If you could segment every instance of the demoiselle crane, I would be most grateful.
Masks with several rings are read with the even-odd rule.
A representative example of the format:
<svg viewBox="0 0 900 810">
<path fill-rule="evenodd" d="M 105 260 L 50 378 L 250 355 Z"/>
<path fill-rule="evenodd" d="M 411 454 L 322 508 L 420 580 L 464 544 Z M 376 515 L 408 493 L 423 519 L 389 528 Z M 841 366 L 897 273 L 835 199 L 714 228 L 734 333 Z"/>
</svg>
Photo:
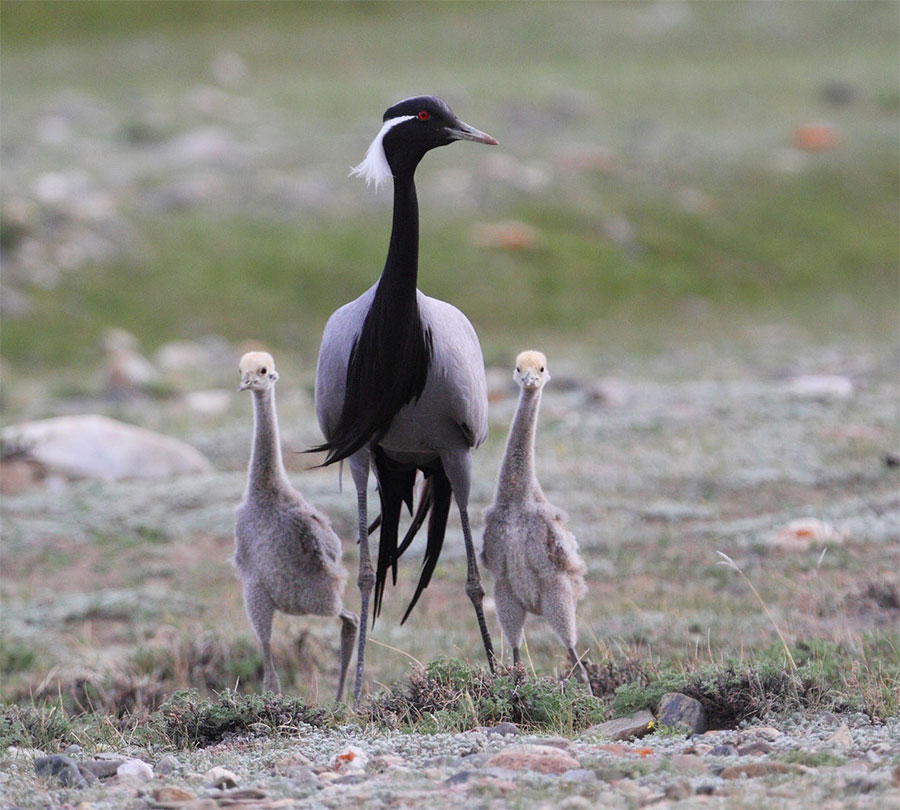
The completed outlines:
<svg viewBox="0 0 900 810">
<path fill-rule="evenodd" d="M 362 599 L 354 698 L 358 700 L 362 684 L 370 595 L 375 589 L 373 619 L 378 615 L 389 568 L 396 584 L 397 562 L 430 508 L 427 543 L 418 586 L 404 617 L 405 621 L 431 577 L 440 554 L 452 498 L 459 510 L 467 557 L 466 592 L 473 604 L 489 664 L 493 670 L 493 647 L 482 609 L 483 593 L 467 514 L 471 475 L 471 449 L 481 444 L 487 436 L 487 388 L 481 347 L 470 321 L 453 305 L 424 295 L 417 289 L 419 221 L 414 172 L 428 150 L 462 140 L 497 145 L 496 139 L 460 121 L 444 101 L 431 95 L 403 99 L 383 113 L 383 126 L 352 173 L 377 186 L 394 176 L 393 222 L 387 257 L 379 280 L 358 298 L 334 312 L 325 326 L 316 372 L 315 405 L 319 424 L 326 442 L 313 450 L 328 451 L 324 465 L 347 459 L 357 493 L 360 551 L 358 583 Z M 381 530 L 376 571 L 372 569 L 368 542 L 367 485 L 370 468 L 374 468 L 381 502 Z M 399 517 L 404 503 L 412 510 L 414 484 L 418 470 L 428 479 L 419 511 L 402 545 L 398 547 Z"/>
</svg>

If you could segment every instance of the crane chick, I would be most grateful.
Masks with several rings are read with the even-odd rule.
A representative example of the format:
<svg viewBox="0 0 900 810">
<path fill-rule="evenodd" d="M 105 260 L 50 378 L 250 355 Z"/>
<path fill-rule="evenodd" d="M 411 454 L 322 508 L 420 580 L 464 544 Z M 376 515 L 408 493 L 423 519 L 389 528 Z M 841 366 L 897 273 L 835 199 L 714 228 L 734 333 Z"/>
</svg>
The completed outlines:
<svg viewBox="0 0 900 810">
<path fill-rule="evenodd" d="M 565 645 L 579 679 L 587 683 L 587 674 L 575 649 L 576 637 L 575 604 L 585 594 L 584 574 L 586 569 L 573 534 L 566 527 L 567 515 L 548 501 L 536 477 L 534 459 L 534 443 L 538 413 L 543 386 L 550 378 L 545 355 L 536 351 L 524 351 L 518 355 L 513 377 L 521 389 L 517 410 L 509 433 L 493 505 L 486 510 L 482 561 L 495 577 L 494 597 L 500 625 L 513 650 L 514 664 L 519 662 L 522 630 L 527 612 L 543 616 Z"/>
<path fill-rule="evenodd" d="M 270 354 L 263 352 L 249 352 L 240 359 L 240 391 L 249 390 L 253 393 L 254 433 L 246 490 L 236 515 L 234 565 L 242 582 L 245 608 L 264 653 L 264 691 L 280 692 L 281 688 L 270 647 L 273 614 L 275 610 L 292 615 L 341 616 L 340 662 L 337 699 L 341 699 L 358 625 L 358 617 L 343 608 L 342 601 L 347 572 L 341 561 L 342 547 L 326 516 L 310 505 L 289 481 L 283 465 L 275 406 L 274 387 L 279 377 Z"/>
</svg>

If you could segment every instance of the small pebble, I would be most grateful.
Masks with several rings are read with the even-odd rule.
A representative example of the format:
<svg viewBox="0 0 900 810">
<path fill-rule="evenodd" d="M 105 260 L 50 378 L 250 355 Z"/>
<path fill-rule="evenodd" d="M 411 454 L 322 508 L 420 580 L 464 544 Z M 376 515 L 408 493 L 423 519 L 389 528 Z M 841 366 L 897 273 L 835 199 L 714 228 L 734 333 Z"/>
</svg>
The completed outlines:
<svg viewBox="0 0 900 810">
<path fill-rule="evenodd" d="M 760 756 L 772 751 L 773 747 L 768 743 L 764 741 L 755 741 L 742 746 L 737 749 L 738 756 L 746 756 L 750 755 L 755 756 Z"/>
<path fill-rule="evenodd" d="M 155 773 L 159 775 L 168 775 L 173 773 L 181 767 L 181 764 L 177 758 L 170 754 L 166 754 L 159 759 L 155 767 Z"/>
<path fill-rule="evenodd" d="M 665 798 L 674 801 L 681 801 L 688 798 L 693 794 L 693 790 L 689 781 L 685 779 L 681 779 L 667 786 L 665 790 Z"/>
<path fill-rule="evenodd" d="M 138 759 L 129 759 L 119 765 L 116 772 L 118 777 L 134 778 L 140 781 L 151 781 L 153 778 L 153 770 L 150 765 Z"/>
<path fill-rule="evenodd" d="M 220 766 L 215 766 L 207 771 L 203 776 L 205 783 L 210 787 L 225 789 L 238 787 L 238 778 L 233 772 Z"/>
<path fill-rule="evenodd" d="M 710 756 L 738 756 L 738 751 L 737 747 L 729 743 L 721 744 L 714 747 L 708 752 Z"/>
</svg>

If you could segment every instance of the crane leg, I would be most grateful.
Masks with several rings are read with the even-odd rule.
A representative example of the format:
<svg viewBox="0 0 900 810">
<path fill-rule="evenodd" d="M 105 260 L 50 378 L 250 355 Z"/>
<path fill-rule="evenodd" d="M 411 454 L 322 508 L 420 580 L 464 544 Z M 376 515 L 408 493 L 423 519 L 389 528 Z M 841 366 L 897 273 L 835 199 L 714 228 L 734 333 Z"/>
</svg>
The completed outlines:
<svg viewBox="0 0 900 810">
<path fill-rule="evenodd" d="M 359 543 L 360 548 L 358 584 L 361 602 L 360 607 L 359 628 L 356 671 L 353 696 L 354 704 L 358 704 L 363 680 L 368 623 L 370 595 L 375 583 L 375 576 L 370 557 L 369 550 L 367 508 L 367 488 L 369 468 L 368 456 L 363 460 L 352 457 L 351 470 L 357 491 L 358 501 Z"/>
<path fill-rule="evenodd" d="M 455 497 L 459 511 L 465 544 L 467 559 L 467 569 L 466 592 L 474 607 L 489 666 L 492 673 L 495 669 L 494 651 L 489 631 L 484 616 L 482 605 L 484 593 L 480 578 L 474 545 L 472 540 L 467 507 L 471 481 L 471 458 L 468 448 L 448 451 L 441 454 L 441 461 Z"/>
<path fill-rule="evenodd" d="M 473 604 L 475 611 L 490 670 L 493 674 L 495 670 L 495 659 L 492 641 L 484 616 L 482 604 L 484 592 L 479 573 L 474 546 L 471 536 L 467 508 L 460 505 L 460 515 L 467 555 L 467 569 L 466 592 Z"/>
</svg>

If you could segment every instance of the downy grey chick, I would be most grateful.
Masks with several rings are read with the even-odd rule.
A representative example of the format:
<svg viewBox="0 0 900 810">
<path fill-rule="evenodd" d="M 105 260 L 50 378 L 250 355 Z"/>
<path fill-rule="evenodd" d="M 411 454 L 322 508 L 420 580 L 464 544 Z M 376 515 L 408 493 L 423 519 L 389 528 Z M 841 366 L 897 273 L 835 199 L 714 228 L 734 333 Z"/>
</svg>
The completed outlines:
<svg viewBox="0 0 900 810">
<path fill-rule="evenodd" d="M 495 577 L 494 599 L 500 625 L 513 650 L 514 664 L 519 662 L 522 630 L 527 612 L 543 616 L 565 645 L 579 680 L 587 682 L 587 673 L 575 649 L 576 637 L 575 604 L 585 593 L 584 575 L 586 567 L 579 553 L 575 537 L 566 527 L 567 515 L 548 501 L 536 477 L 534 461 L 534 441 L 542 388 L 550 378 L 545 355 L 536 351 L 525 351 L 517 356 L 514 377 L 521 390 L 517 409 L 508 438 L 494 502 L 484 513 L 485 523 L 482 560 Z"/>
<path fill-rule="evenodd" d="M 242 582 L 245 607 L 264 655 L 264 691 L 282 691 L 270 647 L 273 614 L 275 610 L 292 615 L 340 616 L 341 620 L 340 663 L 337 698 L 341 699 L 358 625 L 357 615 L 343 609 L 342 600 L 347 572 L 341 561 L 342 546 L 327 517 L 308 503 L 289 481 L 283 465 L 275 406 L 274 387 L 278 377 L 272 356 L 264 352 L 249 352 L 240 359 L 241 389 L 253 392 L 254 434 L 246 491 L 236 514 L 234 565 Z"/>
</svg>

